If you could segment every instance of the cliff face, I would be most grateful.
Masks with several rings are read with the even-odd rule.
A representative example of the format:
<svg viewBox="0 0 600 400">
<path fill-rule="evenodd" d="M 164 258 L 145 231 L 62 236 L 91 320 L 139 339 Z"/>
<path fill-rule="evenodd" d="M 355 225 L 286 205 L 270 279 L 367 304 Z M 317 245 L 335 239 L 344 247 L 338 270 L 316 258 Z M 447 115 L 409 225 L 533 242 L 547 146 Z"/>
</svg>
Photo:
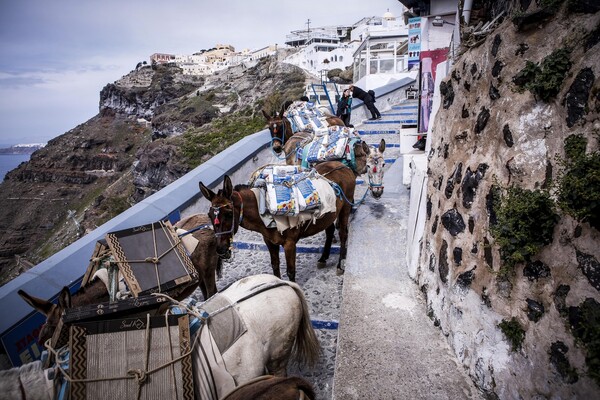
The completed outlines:
<svg viewBox="0 0 600 400">
<path fill-rule="evenodd" d="M 416 280 L 427 298 L 430 315 L 446 335 L 457 356 L 479 386 L 492 398 L 589 398 L 600 391 L 600 236 L 598 218 L 600 193 L 599 146 L 600 120 L 600 11 L 593 5 L 584 14 L 564 4 L 560 10 L 535 10 L 535 5 L 505 21 L 480 44 L 460 55 L 442 86 L 442 105 L 436 117 L 428 168 L 427 218 Z"/>
<path fill-rule="evenodd" d="M 43 148 L 33 153 L 30 160 L 7 174 L 0 189 L 0 286 L 25 270 L 63 248 L 91 230 L 174 181 L 205 160 L 242 137 L 264 128 L 265 124 L 260 108 L 278 108 L 284 99 L 300 97 L 305 77 L 297 68 L 279 63 L 272 58 L 260 61 L 254 68 L 235 67 L 207 78 L 184 76 L 179 68 L 172 66 L 143 67 L 106 86 L 100 93 L 99 115 L 52 140 Z"/>
</svg>

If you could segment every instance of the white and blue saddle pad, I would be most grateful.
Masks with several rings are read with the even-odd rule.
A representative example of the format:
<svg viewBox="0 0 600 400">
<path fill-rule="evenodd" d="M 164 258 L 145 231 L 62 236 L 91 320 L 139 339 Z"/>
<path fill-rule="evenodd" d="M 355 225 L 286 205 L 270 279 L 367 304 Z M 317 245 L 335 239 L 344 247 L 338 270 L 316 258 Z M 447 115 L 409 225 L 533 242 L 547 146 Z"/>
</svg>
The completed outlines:
<svg viewBox="0 0 600 400">
<path fill-rule="evenodd" d="M 321 204 L 320 196 L 312 181 L 312 176 L 310 171 L 303 171 L 301 167 L 296 166 L 278 165 L 265 167 L 259 174 L 258 178 L 264 180 L 266 188 L 266 206 L 270 214 L 275 215 L 281 215 L 294 216 L 304 211 L 308 211 L 319 207 Z"/>
<path fill-rule="evenodd" d="M 323 134 L 315 136 L 313 140 L 304 147 L 302 152 L 303 158 L 302 166 L 306 167 L 316 163 L 335 160 L 341 160 L 347 158 L 350 152 L 349 145 L 350 140 L 356 137 L 352 128 L 337 126 L 331 126 Z"/>
<path fill-rule="evenodd" d="M 290 120 L 293 132 L 307 131 L 311 131 L 316 133 L 327 129 L 326 117 L 315 105 L 315 103 L 302 101 L 294 101 L 287 109 L 284 116 Z"/>
</svg>

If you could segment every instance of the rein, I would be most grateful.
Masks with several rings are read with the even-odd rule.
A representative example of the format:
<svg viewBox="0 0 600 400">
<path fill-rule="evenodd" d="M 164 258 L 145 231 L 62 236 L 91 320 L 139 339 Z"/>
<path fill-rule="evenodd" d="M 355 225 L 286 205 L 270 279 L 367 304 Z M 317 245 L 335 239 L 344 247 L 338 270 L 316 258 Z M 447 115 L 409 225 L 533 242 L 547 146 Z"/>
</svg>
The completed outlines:
<svg viewBox="0 0 600 400">
<path fill-rule="evenodd" d="M 212 226 L 209 224 L 203 224 L 198 226 L 197 226 L 186 232 L 181 234 L 178 234 L 178 237 L 182 237 L 193 233 L 199 230 L 208 229 L 212 229 Z"/>
<path fill-rule="evenodd" d="M 220 236 L 231 233 L 233 236 L 237 230 L 235 227 L 235 207 L 232 198 L 229 198 L 229 203 L 221 206 L 211 206 L 215 214 L 215 218 L 212 225 L 220 225 L 220 220 L 219 222 L 218 216 L 220 212 L 220 209 L 230 204 L 231 204 L 232 208 L 233 216 L 233 222 L 232 227 L 227 231 L 217 232 L 215 228 L 215 235 Z M 238 192 L 236 191 L 232 193 L 233 197 L 233 193 L 237 194 L 240 200 L 240 213 L 239 217 L 238 226 L 239 227 L 243 220 L 243 200 Z"/>
<path fill-rule="evenodd" d="M 281 137 L 273 136 L 273 134 L 272 133 L 271 142 L 271 150 L 273 154 L 278 160 L 287 159 L 287 157 L 280 157 L 273 149 L 273 144 L 275 140 L 279 140 L 281 143 L 282 149 L 286 141 L 285 139 L 286 131 L 286 120 L 290 121 L 284 116 L 281 117 L 282 128 L 281 133 Z M 294 131 L 292 127 L 292 130 L 292 135 Z M 291 121 L 290 124 L 291 126 Z"/>
</svg>

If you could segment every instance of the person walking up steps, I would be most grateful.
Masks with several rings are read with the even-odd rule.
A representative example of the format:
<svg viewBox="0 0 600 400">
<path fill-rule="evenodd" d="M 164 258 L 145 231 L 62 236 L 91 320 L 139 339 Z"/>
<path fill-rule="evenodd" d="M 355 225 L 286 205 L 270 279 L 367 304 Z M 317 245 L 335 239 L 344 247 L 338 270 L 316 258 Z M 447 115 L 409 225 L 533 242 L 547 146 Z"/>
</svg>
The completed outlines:
<svg viewBox="0 0 600 400">
<path fill-rule="evenodd" d="M 369 120 L 381 119 L 381 115 L 379 111 L 374 104 L 375 100 L 371 94 L 358 87 L 352 85 L 348 88 L 351 90 L 353 97 L 362 100 L 367 108 L 371 113 L 372 117 Z"/>
</svg>

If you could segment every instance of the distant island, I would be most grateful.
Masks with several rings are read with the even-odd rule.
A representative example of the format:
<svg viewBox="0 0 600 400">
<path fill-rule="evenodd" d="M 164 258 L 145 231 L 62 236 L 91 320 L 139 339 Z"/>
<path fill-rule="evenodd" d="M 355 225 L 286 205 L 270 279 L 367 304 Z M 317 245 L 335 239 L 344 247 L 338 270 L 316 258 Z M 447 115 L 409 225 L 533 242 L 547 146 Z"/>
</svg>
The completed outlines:
<svg viewBox="0 0 600 400">
<path fill-rule="evenodd" d="M 24 155 L 31 154 L 37 150 L 41 148 L 45 147 L 46 143 L 36 143 L 32 144 L 19 144 L 15 145 L 5 148 L 0 148 L 0 155 Z"/>
</svg>

